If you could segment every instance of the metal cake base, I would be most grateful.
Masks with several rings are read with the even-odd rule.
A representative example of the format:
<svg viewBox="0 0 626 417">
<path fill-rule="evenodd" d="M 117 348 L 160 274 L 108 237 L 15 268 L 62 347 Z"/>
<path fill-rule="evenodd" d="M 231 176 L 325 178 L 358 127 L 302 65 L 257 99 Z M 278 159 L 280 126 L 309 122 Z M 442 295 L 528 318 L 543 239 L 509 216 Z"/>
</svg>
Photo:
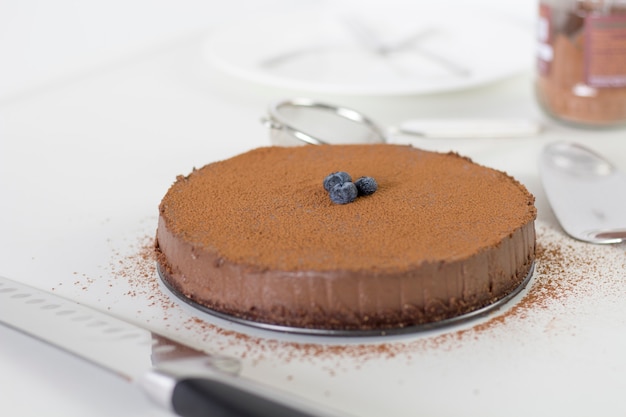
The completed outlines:
<svg viewBox="0 0 626 417">
<path fill-rule="evenodd" d="M 356 336 L 362 337 L 367 336 L 379 336 L 417 333 L 459 324 L 482 317 L 501 308 L 522 291 L 529 283 L 534 273 L 534 261 L 525 279 L 511 292 L 504 297 L 488 305 L 458 316 L 433 322 L 408 326 L 366 330 L 356 329 L 330 329 L 295 327 L 255 321 L 235 316 L 211 309 L 194 301 L 177 290 L 168 282 L 163 273 L 159 264 L 157 264 L 157 269 L 160 279 L 168 290 L 178 298 L 194 308 L 217 318 L 242 325 L 276 332 L 307 335 L 351 337 Z"/>
</svg>

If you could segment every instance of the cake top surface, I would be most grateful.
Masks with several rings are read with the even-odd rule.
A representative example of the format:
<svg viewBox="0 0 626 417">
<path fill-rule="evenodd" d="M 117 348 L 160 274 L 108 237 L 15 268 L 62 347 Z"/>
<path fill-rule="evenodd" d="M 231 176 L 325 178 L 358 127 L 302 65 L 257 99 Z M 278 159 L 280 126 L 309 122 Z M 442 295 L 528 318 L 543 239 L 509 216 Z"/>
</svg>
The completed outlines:
<svg viewBox="0 0 626 417">
<path fill-rule="evenodd" d="M 516 230 L 535 219 L 534 197 L 518 182 L 503 172 L 481 166 L 454 153 L 444 154 L 420 150 L 407 145 L 340 145 L 258 148 L 226 160 L 209 164 L 185 177 L 179 176 L 160 204 L 161 216 L 170 231 L 185 240 L 233 262 L 280 270 L 322 270 L 345 269 L 402 270 L 422 263 L 466 258 L 483 249 L 497 244 Z M 333 204 L 323 186 L 323 180 L 329 173 L 346 170 L 354 180 L 361 176 L 371 176 L 378 182 L 378 190 L 370 196 L 360 197 L 350 204 Z"/>
</svg>

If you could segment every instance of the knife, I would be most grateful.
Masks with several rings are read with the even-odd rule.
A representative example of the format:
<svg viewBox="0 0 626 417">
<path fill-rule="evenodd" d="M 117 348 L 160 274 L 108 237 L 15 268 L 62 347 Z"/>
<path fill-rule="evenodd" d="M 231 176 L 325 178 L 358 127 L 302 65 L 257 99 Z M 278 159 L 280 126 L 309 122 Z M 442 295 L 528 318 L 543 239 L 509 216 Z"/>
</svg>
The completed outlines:
<svg viewBox="0 0 626 417">
<path fill-rule="evenodd" d="M 138 326 L 90 308 L 81 304 L 0 276 L 0 323 L 31 335 L 92 362 L 134 383 L 159 405 L 185 417 L 214 416 L 287 417 L 338 416 L 301 399 L 239 377 L 240 361 L 231 357 L 207 354 Z"/>
<path fill-rule="evenodd" d="M 555 214 L 566 233 L 578 240 L 598 244 L 612 244 L 626 242 L 626 175 L 602 156 L 579 144 L 564 142 L 555 142 L 545 146 L 540 157 L 540 172 L 543 185 L 550 204 Z"/>
</svg>

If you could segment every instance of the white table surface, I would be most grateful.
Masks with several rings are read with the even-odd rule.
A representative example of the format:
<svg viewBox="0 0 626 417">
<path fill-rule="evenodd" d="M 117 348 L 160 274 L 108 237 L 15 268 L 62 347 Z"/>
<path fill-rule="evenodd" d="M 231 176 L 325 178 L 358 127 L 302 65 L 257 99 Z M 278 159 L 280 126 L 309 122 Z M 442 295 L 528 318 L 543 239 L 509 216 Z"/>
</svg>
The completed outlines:
<svg viewBox="0 0 626 417">
<path fill-rule="evenodd" d="M 626 388 L 626 255 L 623 247 L 594 247 L 569 240 L 560 230 L 543 193 L 536 165 L 541 147 L 552 140 L 575 140 L 611 157 L 620 168 L 626 171 L 626 129 L 601 131 L 567 128 L 544 117 L 532 95 L 532 70 L 481 88 L 437 95 L 390 97 L 345 97 L 276 89 L 241 81 L 208 67 L 202 57 L 202 47 L 215 24 L 241 15 L 289 8 L 326 6 L 324 2 L 264 1 L 111 2 L 74 7 L 67 1 L 56 2 L 56 8 L 37 0 L 0 4 L 0 186 L 0 274 L 164 332 L 199 348 L 241 357 L 247 377 L 357 416 L 466 415 L 470 416 L 585 415 L 617 416 L 626 414 L 623 392 Z M 158 203 L 177 174 L 270 142 L 259 120 L 271 100 L 304 95 L 358 108 L 387 126 L 418 116 L 443 117 L 523 117 L 542 122 L 545 128 L 538 136 L 517 139 L 421 140 L 417 146 L 441 151 L 455 150 L 483 164 L 507 171 L 525 184 L 536 195 L 543 246 L 562 245 L 562 253 L 578 261 L 565 274 L 575 273 L 585 256 L 598 265 L 600 281 L 588 297 L 568 296 L 525 312 L 528 317 L 480 332 L 476 326 L 488 320 L 419 335 L 359 340 L 332 340 L 255 331 L 212 320 L 169 298 L 157 285 L 151 263 L 140 256 L 156 227 Z M 0 413 L 4 416 L 166 416 L 133 387 L 96 367 L 0 325 Z M 520 0 L 509 11 L 531 26 L 534 3 Z M 79 37 L 67 35 L 78 21 L 83 29 Z M 581 279 L 579 292 L 593 284 Z"/>
</svg>

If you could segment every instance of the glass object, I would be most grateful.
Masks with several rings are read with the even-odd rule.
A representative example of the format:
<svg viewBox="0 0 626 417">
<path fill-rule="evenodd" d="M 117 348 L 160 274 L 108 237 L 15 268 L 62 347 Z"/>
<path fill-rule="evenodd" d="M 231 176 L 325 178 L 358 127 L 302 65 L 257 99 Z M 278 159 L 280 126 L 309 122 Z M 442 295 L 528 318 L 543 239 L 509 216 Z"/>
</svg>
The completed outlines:
<svg viewBox="0 0 626 417">
<path fill-rule="evenodd" d="M 626 125 L 626 0 L 540 0 L 539 7 L 536 92 L 539 103 L 548 114 L 560 120 L 579 125 L 595 127 Z"/>
</svg>

